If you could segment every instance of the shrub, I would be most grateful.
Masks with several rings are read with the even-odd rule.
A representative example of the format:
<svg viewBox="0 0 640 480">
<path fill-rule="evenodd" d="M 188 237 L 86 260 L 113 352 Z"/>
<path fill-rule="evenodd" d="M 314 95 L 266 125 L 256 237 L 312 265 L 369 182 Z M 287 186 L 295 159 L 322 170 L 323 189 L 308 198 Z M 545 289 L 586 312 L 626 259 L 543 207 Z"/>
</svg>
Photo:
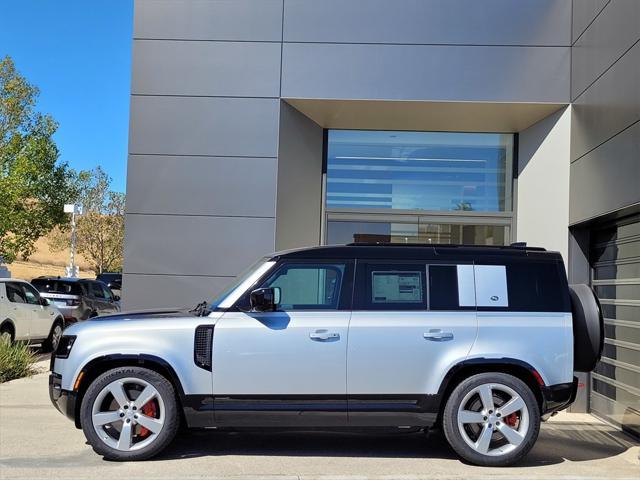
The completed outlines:
<svg viewBox="0 0 640 480">
<path fill-rule="evenodd" d="M 36 371 L 34 364 L 36 357 L 28 345 L 21 342 L 13 343 L 8 339 L 0 339 L 0 383 L 27 376 L 33 375 Z"/>
</svg>

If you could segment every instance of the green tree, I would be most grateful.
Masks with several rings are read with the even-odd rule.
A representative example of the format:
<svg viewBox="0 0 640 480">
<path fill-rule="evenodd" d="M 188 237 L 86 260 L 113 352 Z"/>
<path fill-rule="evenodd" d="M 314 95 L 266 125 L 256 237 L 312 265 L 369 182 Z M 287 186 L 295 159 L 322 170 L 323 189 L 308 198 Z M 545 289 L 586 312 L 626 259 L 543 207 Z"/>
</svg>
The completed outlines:
<svg viewBox="0 0 640 480">
<path fill-rule="evenodd" d="M 73 202 L 83 206 L 83 214 L 76 217 L 76 250 L 91 266 L 92 270 L 97 273 L 108 271 L 121 271 L 123 260 L 125 194 L 111 190 L 111 177 L 99 166 L 92 170 L 79 172 L 76 179 L 76 186 L 77 194 Z M 67 226 L 51 237 L 49 245 L 53 251 L 59 251 L 70 245 L 70 230 Z"/>
<path fill-rule="evenodd" d="M 39 90 L 28 82 L 17 70 L 12 59 L 7 56 L 0 60 L 0 254 L 8 264 L 20 256 L 27 259 L 33 252 L 35 241 L 64 221 L 63 205 L 74 196 L 73 173 L 66 163 L 58 163 L 58 149 L 52 137 L 58 126 L 51 116 L 38 113 L 35 108 Z"/>
</svg>

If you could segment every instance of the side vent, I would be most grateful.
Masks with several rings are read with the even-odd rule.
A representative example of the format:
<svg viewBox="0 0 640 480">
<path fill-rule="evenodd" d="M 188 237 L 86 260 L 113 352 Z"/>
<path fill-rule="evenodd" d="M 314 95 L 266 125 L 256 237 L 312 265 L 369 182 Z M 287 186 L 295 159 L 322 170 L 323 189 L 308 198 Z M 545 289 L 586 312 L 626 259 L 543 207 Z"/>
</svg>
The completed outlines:
<svg viewBox="0 0 640 480">
<path fill-rule="evenodd" d="M 214 326 L 212 325 L 200 325 L 195 329 L 194 346 L 194 361 L 197 366 L 206 370 L 212 371 L 212 351 L 213 345 L 212 345 Z"/>
</svg>

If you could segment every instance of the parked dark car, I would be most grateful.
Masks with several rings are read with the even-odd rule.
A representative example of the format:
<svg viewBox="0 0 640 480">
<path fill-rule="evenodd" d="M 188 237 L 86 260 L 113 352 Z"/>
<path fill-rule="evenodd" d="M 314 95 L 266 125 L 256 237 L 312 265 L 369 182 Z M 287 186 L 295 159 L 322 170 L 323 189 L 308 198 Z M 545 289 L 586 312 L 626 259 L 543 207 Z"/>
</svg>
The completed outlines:
<svg viewBox="0 0 640 480">
<path fill-rule="evenodd" d="M 40 293 L 41 297 L 48 299 L 63 315 L 66 322 L 73 322 L 97 316 L 103 314 L 118 312 L 120 308 L 119 303 L 120 297 L 114 294 L 106 284 L 98 280 L 58 277 L 40 277 L 32 280 L 32 285 L 37 288 Z"/>
<path fill-rule="evenodd" d="M 96 280 L 104 283 L 113 290 L 121 290 L 122 286 L 122 274 L 115 272 L 103 272 L 96 277 Z"/>
</svg>

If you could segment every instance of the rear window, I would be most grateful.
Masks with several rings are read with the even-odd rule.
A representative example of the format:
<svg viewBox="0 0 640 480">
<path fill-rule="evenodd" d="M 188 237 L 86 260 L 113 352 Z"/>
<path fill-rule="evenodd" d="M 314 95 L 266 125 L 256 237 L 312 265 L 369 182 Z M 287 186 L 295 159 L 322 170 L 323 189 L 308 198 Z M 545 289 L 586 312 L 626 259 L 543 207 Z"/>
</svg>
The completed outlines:
<svg viewBox="0 0 640 480">
<path fill-rule="evenodd" d="M 113 273 L 102 273 L 104 274 L 99 274 L 96 278 L 97 280 L 105 282 L 117 281 L 121 279 L 121 274 Z"/>
<path fill-rule="evenodd" d="M 42 293 L 62 294 L 79 295 L 83 295 L 81 287 L 78 283 L 56 279 L 35 279 L 30 283 Z"/>
</svg>

